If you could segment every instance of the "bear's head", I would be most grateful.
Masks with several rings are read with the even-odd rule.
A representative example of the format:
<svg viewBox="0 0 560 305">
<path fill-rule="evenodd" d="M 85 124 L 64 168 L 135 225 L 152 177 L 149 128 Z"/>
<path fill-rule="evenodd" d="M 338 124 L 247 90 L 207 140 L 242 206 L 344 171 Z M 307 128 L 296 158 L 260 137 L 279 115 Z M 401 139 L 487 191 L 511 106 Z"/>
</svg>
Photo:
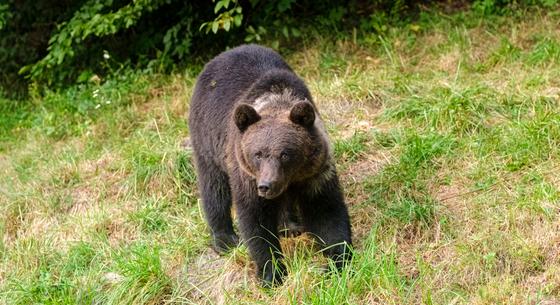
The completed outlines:
<svg viewBox="0 0 560 305">
<path fill-rule="evenodd" d="M 286 107 L 260 109 L 244 103 L 237 106 L 234 112 L 233 119 L 240 133 L 240 140 L 235 145 L 236 158 L 241 168 L 256 180 L 256 184 L 258 195 L 267 199 L 272 199 L 277 197 L 285 191 L 291 183 L 304 181 L 316 175 L 323 169 L 329 158 L 329 144 L 321 123 L 317 120 L 314 106 L 309 102 L 304 100 L 295 102 Z"/>
</svg>

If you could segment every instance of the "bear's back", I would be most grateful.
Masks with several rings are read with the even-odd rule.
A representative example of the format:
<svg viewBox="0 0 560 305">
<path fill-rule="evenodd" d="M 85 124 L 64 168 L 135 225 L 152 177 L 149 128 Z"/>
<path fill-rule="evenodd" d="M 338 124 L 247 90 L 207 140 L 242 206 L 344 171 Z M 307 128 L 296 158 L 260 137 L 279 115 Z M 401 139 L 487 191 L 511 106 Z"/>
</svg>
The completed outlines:
<svg viewBox="0 0 560 305">
<path fill-rule="evenodd" d="M 280 55 L 270 49 L 255 45 L 244 45 L 222 53 L 209 62 L 205 67 L 198 79 L 193 100 L 193 104 L 200 102 L 207 103 L 213 102 L 223 104 L 233 104 L 239 97 L 243 93 L 258 79 L 267 72 L 278 69 L 291 71 L 291 69 L 285 62 Z M 196 99 L 197 94 L 207 95 L 208 99 Z"/>
<path fill-rule="evenodd" d="M 230 116 L 236 102 L 259 78 L 273 70 L 293 73 L 291 69 L 278 53 L 268 48 L 256 45 L 243 45 L 222 53 L 206 64 L 197 81 L 190 104 L 189 125 L 193 147 L 202 154 L 206 154 L 214 160 L 223 158 L 226 134 Z"/>
</svg>

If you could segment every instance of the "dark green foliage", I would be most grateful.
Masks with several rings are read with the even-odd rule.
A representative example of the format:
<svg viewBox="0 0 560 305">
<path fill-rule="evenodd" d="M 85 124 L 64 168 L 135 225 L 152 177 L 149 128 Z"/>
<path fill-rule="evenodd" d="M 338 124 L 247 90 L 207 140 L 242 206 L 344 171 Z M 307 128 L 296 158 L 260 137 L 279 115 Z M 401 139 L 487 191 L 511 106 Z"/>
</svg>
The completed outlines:
<svg viewBox="0 0 560 305">
<path fill-rule="evenodd" d="M 283 42 L 300 36 L 299 26 L 315 17 L 329 13 L 332 4 L 339 8 L 342 1 L 329 1 L 319 4 L 312 1 L 300 1 L 296 4 L 294 0 L 262 1 L 205 1 L 151 0 L 131 1 L 117 0 L 63 1 L 53 5 L 48 0 L 21 3 L 11 0 L 0 7 L 0 64 L 3 68 L 0 74 L 0 94 L 17 96 L 26 90 L 29 80 L 42 85 L 57 86 L 79 82 L 97 81 L 107 75 L 115 73 L 123 66 L 131 66 L 159 72 L 194 62 L 191 55 L 202 56 L 202 61 L 228 47 L 245 42 L 261 42 L 266 39 L 276 46 Z"/>
<path fill-rule="evenodd" d="M 114 74 L 124 65 L 159 72 L 205 60 L 226 48 L 246 42 L 265 43 L 275 48 L 295 46 L 303 31 L 318 30 L 344 34 L 350 30 L 360 29 L 359 34 L 384 33 L 392 24 L 406 22 L 417 19 L 422 1 L 412 0 L 389 1 L 385 0 L 320 1 L 300 0 L 226 0 L 204 1 L 154 0 L 105 0 L 23 1 L 9 0 L 0 7 L 0 95 L 20 97 L 26 92 L 29 82 L 57 87 L 79 82 L 98 81 L 110 74 Z M 558 4 L 558 0 L 475 0 L 472 5 L 473 10 L 483 15 L 494 13 L 508 13 L 512 7 L 532 5 L 551 7 Z M 543 46 L 543 53 L 548 54 L 548 46 Z M 534 61 L 541 61 L 542 56 L 536 55 Z"/>
<path fill-rule="evenodd" d="M 34 63 L 46 55 L 49 38 L 58 25 L 70 18 L 73 13 L 86 1 L 22 1 L 8 0 L 0 5 L 0 68 L 0 94 L 4 93 L 11 96 L 19 96 L 26 88 L 26 84 L 18 74 L 19 69 L 26 65 Z"/>
<path fill-rule="evenodd" d="M 546 7 L 550 8 L 551 7 L 558 5 L 559 1 L 557 0 L 474 0 L 472 6 L 473 10 L 478 13 L 483 15 L 500 14 L 505 14 L 511 12 L 513 8 L 519 7 L 523 7 L 535 5 Z"/>
</svg>

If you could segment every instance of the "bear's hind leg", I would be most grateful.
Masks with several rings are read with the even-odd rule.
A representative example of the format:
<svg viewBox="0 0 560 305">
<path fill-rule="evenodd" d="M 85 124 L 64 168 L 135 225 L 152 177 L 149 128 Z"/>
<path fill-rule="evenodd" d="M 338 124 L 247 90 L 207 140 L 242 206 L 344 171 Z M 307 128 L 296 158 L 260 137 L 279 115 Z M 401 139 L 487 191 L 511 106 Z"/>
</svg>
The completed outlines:
<svg viewBox="0 0 560 305">
<path fill-rule="evenodd" d="M 211 230 L 213 241 L 213 248 L 219 253 L 223 253 L 239 244 L 239 237 L 234 233 L 231 211 L 232 200 L 231 199 L 231 189 L 230 191 L 228 176 L 215 165 L 204 161 L 203 158 L 197 158 L 199 187 L 202 198 L 202 203 L 206 219 Z"/>
</svg>

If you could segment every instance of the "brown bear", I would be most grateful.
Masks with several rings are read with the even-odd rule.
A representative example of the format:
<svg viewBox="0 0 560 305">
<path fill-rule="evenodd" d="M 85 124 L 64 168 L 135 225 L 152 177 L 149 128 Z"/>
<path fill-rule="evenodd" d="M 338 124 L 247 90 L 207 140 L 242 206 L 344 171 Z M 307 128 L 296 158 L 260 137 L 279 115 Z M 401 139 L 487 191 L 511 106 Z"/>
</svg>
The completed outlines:
<svg viewBox="0 0 560 305">
<path fill-rule="evenodd" d="M 279 226 L 288 219 L 291 223 L 298 222 L 305 232 L 311 233 L 324 248 L 323 253 L 334 260 L 337 268 L 341 268 L 350 258 L 351 230 L 349 218 L 333 160 L 329 141 L 317 109 L 305 84 L 285 62 L 279 54 L 270 49 L 255 45 L 244 45 L 222 53 L 209 62 L 199 76 L 192 97 L 188 119 L 194 157 L 205 216 L 212 233 L 214 248 L 220 253 L 238 244 L 238 238 L 233 227 L 231 209 L 232 201 L 235 205 L 239 230 L 252 258 L 256 263 L 258 274 L 264 285 L 280 284 L 285 271 L 279 240 Z"/>
</svg>

